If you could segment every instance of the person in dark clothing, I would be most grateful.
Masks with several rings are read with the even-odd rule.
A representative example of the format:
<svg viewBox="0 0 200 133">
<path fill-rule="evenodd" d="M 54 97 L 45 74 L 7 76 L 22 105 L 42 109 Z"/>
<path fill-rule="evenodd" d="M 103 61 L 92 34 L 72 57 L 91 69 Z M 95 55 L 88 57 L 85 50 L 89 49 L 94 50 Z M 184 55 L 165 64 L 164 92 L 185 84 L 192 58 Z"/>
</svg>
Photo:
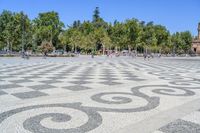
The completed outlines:
<svg viewBox="0 0 200 133">
<path fill-rule="evenodd" d="M 145 52 L 144 54 L 143 57 L 144 55 L 144 60 L 146 60 L 147 56 L 147 54 Z"/>
</svg>

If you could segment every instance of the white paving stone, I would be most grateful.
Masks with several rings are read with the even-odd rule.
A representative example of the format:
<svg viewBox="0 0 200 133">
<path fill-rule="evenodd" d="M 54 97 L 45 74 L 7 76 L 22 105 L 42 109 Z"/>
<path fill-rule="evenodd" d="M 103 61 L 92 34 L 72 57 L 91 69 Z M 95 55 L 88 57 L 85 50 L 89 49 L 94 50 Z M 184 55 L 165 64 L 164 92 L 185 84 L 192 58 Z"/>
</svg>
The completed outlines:
<svg viewBox="0 0 200 133">
<path fill-rule="evenodd" d="M 200 59 L 195 57 L 192 61 L 188 58 L 168 58 L 152 59 L 149 61 L 145 61 L 141 58 L 120 57 L 118 58 L 96 57 L 93 59 L 87 56 L 82 56 L 77 58 L 47 58 L 46 60 L 41 58 L 30 58 L 30 60 L 24 60 L 20 58 L 0 58 L 0 131 L 3 133 L 27 133 L 31 132 L 36 133 L 55 133 L 59 132 L 64 133 L 76 133 L 80 132 L 103 133 L 119 133 L 117 132 L 130 133 L 134 132 L 141 133 L 149 132 L 160 133 L 164 133 L 169 126 L 169 133 L 182 128 L 181 126 L 185 124 L 185 131 L 190 127 L 192 131 L 199 131 L 200 126 L 200 116 L 199 111 L 194 111 L 200 109 L 200 107 L 188 108 L 188 105 L 192 107 L 193 101 L 198 100 L 200 96 Z M 167 118 L 174 109 L 177 114 Z M 146 125 L 144 124 L 153 121 L 157 125 Z M 195 105 L 199 104 L 194 102 Z M 175 124 L 180 123 L 180 125 Z"/>
</svg>

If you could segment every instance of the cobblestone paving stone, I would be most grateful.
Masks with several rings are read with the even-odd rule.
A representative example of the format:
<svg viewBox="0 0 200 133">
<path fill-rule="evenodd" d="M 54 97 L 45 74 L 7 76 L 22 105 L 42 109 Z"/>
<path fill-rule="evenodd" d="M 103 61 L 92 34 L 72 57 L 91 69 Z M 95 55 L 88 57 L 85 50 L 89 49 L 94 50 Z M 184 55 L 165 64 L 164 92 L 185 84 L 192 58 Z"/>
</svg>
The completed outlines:
<svg viewBox="0 0 200 133">
<path fill-rule="evenodd" d="M 0 58 L 0 133 L 82 133 L 86 132 L 95 133 L 117 133 L 129 126 L 137 124 L 150 118 L 155 119 L 158 114 L 178 108 L 200 98 L 200 58 L 157 58 L 146 61 L 141 58 L 120 57 L 116 58 L 98 57 L 92 58 L 87 57 L 67 58 L 49 58 L 45 59 L 37 58 L 30 58 L 30 60 L 24 60 L 20 58 Z M 144 130 L 144 132 L 159 133 L 200 133 L 200 107 L 196 110 L 192 110 L 187 114 L 170 120 L 158 119 L 162 126 Z M 134 130 L 123 130 L 126 133 L 139 133 L 139 131 Z M 189 110 L 186 108 L 181 108 L 180 111 Z"/>
</svg>

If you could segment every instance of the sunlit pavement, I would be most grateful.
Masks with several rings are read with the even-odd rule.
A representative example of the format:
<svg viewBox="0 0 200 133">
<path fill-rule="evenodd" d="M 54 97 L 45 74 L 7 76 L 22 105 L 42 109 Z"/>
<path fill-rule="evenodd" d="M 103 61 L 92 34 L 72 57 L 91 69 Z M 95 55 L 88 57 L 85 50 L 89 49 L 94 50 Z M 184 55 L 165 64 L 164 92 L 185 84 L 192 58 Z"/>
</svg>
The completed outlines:
<svg viewBox="0 0 200 133">
<path fill-rule="evenodd" d="M 155 58 L 148 61 L 142 58 L 120 57 L 119 58 L 99 57 L 92 58 L 88 56 L 82 56 L 80 57 L 56 58 L 48 58 L 46 59 L 33 57 L 28 60 L 22 59 L 18 57 L 14 58 L 0 58 L 0 133 L 7 133 L 81 133 L 85 132 L 98 133 L 144 133 L 148 132 L 155 133 L 200 133 L 200 58 Z"/>
</svg>

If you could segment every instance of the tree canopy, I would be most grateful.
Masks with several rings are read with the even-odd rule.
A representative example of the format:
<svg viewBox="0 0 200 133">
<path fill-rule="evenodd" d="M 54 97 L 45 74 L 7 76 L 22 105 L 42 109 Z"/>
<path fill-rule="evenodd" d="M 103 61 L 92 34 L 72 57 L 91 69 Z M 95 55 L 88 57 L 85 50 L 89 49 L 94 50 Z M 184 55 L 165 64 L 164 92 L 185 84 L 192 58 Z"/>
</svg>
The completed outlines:
<svg viewBox="0 0 200 133">
<path fill-rule="evenodd" d="M 191 33 L 188 31 L 178 32 L 171 35 L 165 26 L 161 25 L 154 24 L 153 22 L 145 22 L 134 18 L 128 19 L 122 22 L 117 21 L 117 20 L 112 23 L 105 21 L 100 15 L 100 11 L 98 7 L 96 7 L 93 13 L 93 17 L 92 21 L 86 20 L 82 22 L 79 20 L 74 21 L 73 23 L 65 28 L 64 23 L 60 19 L 58 13 L 53 11 L 50 12 L 40 13 L 38 15 L 35 19 L 31 20 L 29 18 L 26 14 L 22 12 L 18 13 L 13 12 L 4 10 L 0 15 L 0 49 L 5 49 L 11 51 L 18 51 L 30 49 L 36 52 L 43 43 L 52 44 L 55 49 L 63 49 L 68 51 L 79 52 L 84 52 L 86 53 L 94 51 L 95 52 L 105 53 L 105 50 L 121 50 L 125 49 L 130 51 L 134 50 L 138 52 L 145 52 L 152 51 L 150 52 L 173 53 L 188 53 L 191 47 L 192 37 Z"/>
</svg>

